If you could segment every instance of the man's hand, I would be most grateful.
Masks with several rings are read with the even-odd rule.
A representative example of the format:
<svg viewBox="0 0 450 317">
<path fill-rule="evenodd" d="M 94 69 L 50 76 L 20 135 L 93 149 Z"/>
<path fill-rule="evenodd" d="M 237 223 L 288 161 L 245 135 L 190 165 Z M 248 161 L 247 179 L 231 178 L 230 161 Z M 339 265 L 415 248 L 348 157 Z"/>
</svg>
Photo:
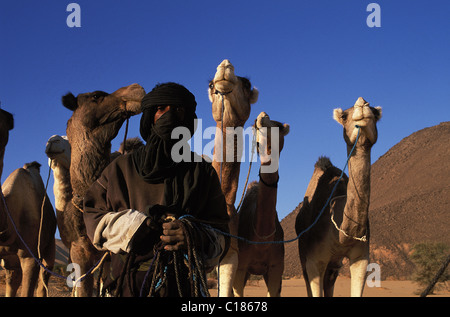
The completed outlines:
<svg viewBox="0 0 450 317">
<path fill-rule="evenodd" d="M 176 251 L 185 248 L 185 242 L 186 240 L 183 228 L 179 220 L 175 220 L 170 222 L 166 222 L 162 224 L 163 233 L 160 237 L 161 241 L 165 243 L 164 249 L 170 251 Z"/>
</svg>

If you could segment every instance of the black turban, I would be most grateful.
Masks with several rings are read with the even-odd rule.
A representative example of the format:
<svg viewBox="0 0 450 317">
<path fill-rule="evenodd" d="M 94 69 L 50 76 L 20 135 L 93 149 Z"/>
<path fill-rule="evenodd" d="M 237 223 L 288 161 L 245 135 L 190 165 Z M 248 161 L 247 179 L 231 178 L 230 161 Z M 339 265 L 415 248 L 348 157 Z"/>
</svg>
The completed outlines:
<svg viewBox="0 0 450 317">
<path fill-rule="evenodd" d="M 183 107 L 185 110 L 185 120 L 181 125 L 187 127 L 191 132 L 191 136 L 194 132 L 194 121 L 197 117 L 195 113 L 197 103 L 196 102 L 195 97 L 190 91 L 180 84 L 169 82 L 170 83 L 159 84 L 155 86 L 151 92 L 150 92 L 143 98 L 141 103 L 142 115 L 140 127 L 140 132 L 143 139 L 147 141 L 152 128 L 156 111 L 158 106 L 163 106 L 167 105 Z"/>
<path fill-rule="evenodd" d="M 156 85 L 142 100 L 141 105 L 142 110 L 155 106 L 170 105 L 175 105 L 187 107 L 192 108 L 194 112 L 197 104 L 195 98 L 195 97 L 190 91 L 180 84 L 169 82 L 170 83 L 160 84 Z"/>
</svg>

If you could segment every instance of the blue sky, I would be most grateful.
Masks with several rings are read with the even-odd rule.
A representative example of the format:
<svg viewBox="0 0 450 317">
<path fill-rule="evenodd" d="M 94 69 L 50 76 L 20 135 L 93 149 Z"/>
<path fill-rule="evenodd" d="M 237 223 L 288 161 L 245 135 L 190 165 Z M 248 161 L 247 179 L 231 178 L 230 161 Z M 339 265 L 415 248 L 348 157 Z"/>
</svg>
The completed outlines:
<svg viewBox="0 0 450 317">
<path fill-rule="evenodd" d="M 368 0 L 255 1 L 101 1 L 97 0 L 75 1 L 81 7 L 81 28 L 69 28 L 66 23 L 68 1 L 32 0 L 0 1 L 0 97 L 2 108 L 14 114 L 15 122 L 6 151 L 2 183 L 14 169 L 35 160 L 42 164 L 41 173 L 45 183 L 48 173 L 47 159 L 44 152 L 47 139 L 54 134 L 64 135 L 71 112 L 61 105 L 61 96 L 70 90 L 75 94 L 97 90 L 112 92 L 121 87 L 136 82 L 149 91 L 158 82 L 174 81 L 183 84 L 195 94 L 198 104 L 197 116 L 203 119 L 203 128 L 214 125 L 207 93 L 208 80 L 212 78 L 219 63 L 226 58 L 234 64 L 237 75 L 247 76 L 260 92 L 259 100 L 252 108 L 248 127 L 262 110 L 267 112 L 271 118 L 292 125 L 281 156 L 280 177 L 277 208 L 280 220 L 294 209 L 303 198 L 315 162 L 320 155 L 327 155 L 336 166 L 342 168 L 345 162 L 346 150 L 341 127 L 331 117 L 335 107 L 349 108 L 360 95 L 374 106 L 383 106 L 383 118 L 378 124 L 379 140 L 372 150 L 373 163 L 403 138 L 416 131 L 450 119 L 450 2 L 445 0 L 417 1 L 396 0 L 376 1 L 381 7 L 381 27 L 369 28 L 366 23 Z M 139 116 L 130 121 L 129 137 L 138 136 Z M 242 163 L 238 201 L 249 164 Z M 117 149 L 124 134 L 124 126 L 113 144 L 113 150 Z M 259 164 L 253 164 L 250 180 L 256 180 Z M 48 192 L 53 201 L 53 178 Z"/>
</svg>

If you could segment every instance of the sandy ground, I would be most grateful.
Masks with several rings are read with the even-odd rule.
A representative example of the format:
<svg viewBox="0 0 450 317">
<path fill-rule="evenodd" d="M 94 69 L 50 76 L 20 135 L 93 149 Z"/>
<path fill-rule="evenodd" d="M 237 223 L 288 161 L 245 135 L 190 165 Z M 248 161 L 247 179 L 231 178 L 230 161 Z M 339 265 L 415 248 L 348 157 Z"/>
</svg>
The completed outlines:
<svg viewBox="0 0 450 317">
<path fill-rule="evenodd" d="M 419 297 L 416 293 L 419 286 L 411 281 L 381 281 L 381 287 L 365 287 L 363 297 Z M 283 280 L 281 297 L 306 297 L 307 295 L 304 279 L 293 279 Z M 244 291 L 244 297 L 266 297 L 267 291 L 265 284 L 263 280 L 254 280 L 249 282 Z M 50 279 L 49 297 L 71 297 L 70 289 L 65 285 L 65 281 L 55 278 Z M 341 277 L 336 280 L 334 297 L 350 297 L 350 278 Z M 4 272 L 0 271 L 0 297 L 4 297 L 5 293 Z M 450 297 L 450 290 L 444 289 L 438 291 L 433 295 L 429 297 Z M 217 289 L 210 289 L 210 293 L 211 297 L 217 297 Z"/>
<path fill-rule="evenodd" d="M 365 286 L 363 297 L 419 297 L 419 295 L 415 294 L 418 288 L 414 282 L 410 281 L 381 281 L 381 287 L 369 287 Z M 303 279 L 291 279 L 287 280 L 283 280 L 281 296 L 284 297 L 306 297 L 307 293 L 305 283 Z M 258 281 L 252 281 L 250 285 L 246 286 L 244 293 L 244 297 L 265 297 L 267 293 L 267 289 L 263 280 Z M 341 277 L 337 279 L 334 294 L 335 297 L 350 297 L 350 279 Z M 440 290 L 434 295 L 430 295 L 430 297 L 450 297 L 450 291 L 446 290 Z M 217 290 L 210 290 L 211 296 L 217 296 Z"/>
</svg>

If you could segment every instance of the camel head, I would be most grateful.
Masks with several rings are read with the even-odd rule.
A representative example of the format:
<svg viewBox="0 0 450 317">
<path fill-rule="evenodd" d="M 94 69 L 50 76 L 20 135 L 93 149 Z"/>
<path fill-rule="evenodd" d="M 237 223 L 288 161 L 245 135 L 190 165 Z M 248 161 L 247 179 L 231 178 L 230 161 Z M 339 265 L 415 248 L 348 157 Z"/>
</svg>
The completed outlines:
<svg viewBox="0 0 450 317">
<path fill-rule="evenodd" d="M 40 170 L 41 164 L 36 161 L 32 161 L 34 162 L 26 163 L 23 165 L 23 169 L 25 169 L 31 172 L 38 174 L 40 173 Z"/>
<path fill-rule="evenodd" d="M 218 123 L 222 121 L 222 98 L 224 98 L 224 108 L 223 121 L 224 127 L 232 127 L 243 126 L 250 114 L 251 110 L 251 104 L 255 104 L 258 99 L 259 91 L 255 88 L 252 89 L 250 81 L 247 78 L 236 76 L 234 70 L 234 66 L 226 59 L 220 63 L 214 77 L 210 82 L 208 92 L 209 98 L 212 103 L 212 112 L 214 120 Z"/>
<path fill-rule="evenodd" d="M 256 134 L 257 150 L 261 160 L 261 165 L 271 165 L 273 158 L 277 168 L 280 154 L 284 146 L 284 140 L 285 136 L 289 133 L 290 127 L 288 123 L 283 124 L 277 121 L 271 120 L 269 116 L 265 112 L 261 112 L 255 121 L 254 128 L 256 130 Z"/>
<path fill-rule="evenodd" d="M 144 146 L 144 144 L 140 138 L 136 137 L 132 138 L 130 138 L 121 143 L 118 152 L 123 155 L 126 154 L 133 152 L 133 151 L 138 149 L 142 146 Z"/>
<path fill-rule="evenodd" d="M 64 168 L 68 170 L 70 168 L 71 152 L 70 144 L 68 140 L 67 136 L 52 135 L 47 142 L 45 152 L 49 159 L 49 165 L 52 160 L 52 167 L 59 165 Z"/>
<path fill-rule="evenodd" d="M 344 111 L 339 108 L 334 110 L 333 115 L 334 119 L 344 127 L 344 138 L 348 146 L 353 146 L 357 136 L 358 130 L 355 126 L 360 126 L 360 135 L 357 146 L 364 146 L 369 148 L 375 144 L 378 136 L 376 123 L 382 116 L 382 107 L 372 107 L 361 97 L 359 97 L 354 106 Z"/>
<path fill-rule="evenodd" d="M 72 117 L 69 119 L 67 129 L 68 136 L 71 143 L 78 138 L 89 135 L 89 138 L 95 138 L 97 142 L 104 143 L 111 142 L 116 136 L 127 117 L 135 115 L 141 112 L 141 101 L 145 94 L 144 88 L 137 84 L 132 85 L 121 88 L 111 94 L 101 91 L 79 94 L 76 98 L 71 92 L 61 98 L 64 106 L 73 112 Z"/>
<path fill-rule="evenodd" d="M 0 176 L 1 178 L 3 167 L 3 157 L 4 159 L 5 148 L 8 142 L 9 138 L 9 131 L 13 129 L 14 125 L 14 120 L 12 114 L 2 109 L 0 109 Z"/>
</svg>

